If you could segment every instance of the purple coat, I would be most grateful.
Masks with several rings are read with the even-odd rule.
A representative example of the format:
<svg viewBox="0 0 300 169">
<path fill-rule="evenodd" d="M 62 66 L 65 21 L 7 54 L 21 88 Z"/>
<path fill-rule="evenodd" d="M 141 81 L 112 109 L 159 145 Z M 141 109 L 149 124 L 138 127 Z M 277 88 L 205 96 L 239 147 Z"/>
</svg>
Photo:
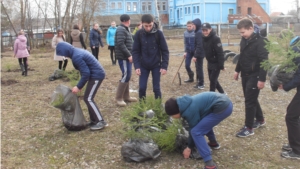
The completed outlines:
<svg viewBox="0 0 300 169">
<path fill-rule="evenodd" d="M 23 35 L 19 35 L 15 41 L 14 46 L 14 54 L 16 58 L 21 58 L 28 57 L 29 55 L 27 48 L 27 38 Z"/>
</svg>

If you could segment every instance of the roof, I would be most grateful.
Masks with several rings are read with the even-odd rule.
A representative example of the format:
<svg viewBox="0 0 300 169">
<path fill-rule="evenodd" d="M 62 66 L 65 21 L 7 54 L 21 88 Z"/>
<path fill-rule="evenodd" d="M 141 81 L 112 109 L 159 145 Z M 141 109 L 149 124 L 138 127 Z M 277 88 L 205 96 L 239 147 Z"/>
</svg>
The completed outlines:
<svg viewBox="0 0 300 169">
<path fill-rule="evenodd" d="M 280 12 L 272 12 L 270 15 L 270 17 L 276 17 L 280 16 L 285 15 L 284 13 Z"/>
</svg>

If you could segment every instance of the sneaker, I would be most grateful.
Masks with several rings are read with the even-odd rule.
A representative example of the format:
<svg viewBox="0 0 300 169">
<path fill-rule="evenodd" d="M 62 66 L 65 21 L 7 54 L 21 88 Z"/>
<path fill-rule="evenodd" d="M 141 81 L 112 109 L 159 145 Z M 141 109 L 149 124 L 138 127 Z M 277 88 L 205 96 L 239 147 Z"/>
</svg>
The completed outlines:
<svg viewBox="0 0 300 169">
<path fill-rule="evenodd" d="M 217 169 L 217 166 L 205 166 L 204 169 Z"/>
<path fill-rule="evenodd" d="M 200 89 L 203 90 L 204 89 L 204 85 L 202 86 L 197 85 L 193 87 L 196 89 Z"/>
<path fill-rule="evenodd" d="M 241 131 L 237 133 L 236 136 L 239 137 L 247 137 L 253 135 L 254 135 L 253 129 L 250 129 L 245 126 L 246 127 L 244 127 L 240 130 Z"/>
<path fill-rule="evenodd" d="M 282 147 L 282 149 L 288 151 L 292 151 L 292 149 L 289 144 L 284 144 Z"/>
<path fill-rule="evenodd" d="M 215 163 L 211 160 L 209 162 L 205 162 L 205 166 L 204 169 L 217 169 L 217 167 Z"/>
<path fill-rule="evenodd" d="M 210 148 L 215 150 L 220 149 L 221 146 L 216 142 L 217 143 L 212 143 L 208 142 L 208 144 L 210 147 Z"/>
<path fill-rule="evenodd" d="M 260 127 L 265 125 L 267 123 L 264 121 L 258 121 L 256 119 L 253 125 L 253 129 L 256 129 Z"/>
<path fill-rule="evenodd" d="M 108 124 L 104 121 L 100 121 L 96 124 L 91 126 L 90 129 L 91 130 L 99 130 L 104 128 L 108 126 Z"/>
<path fill-rule="evenodd" d="M 285 158 L 298 159 L 300 160 L 300 155 L 296 154 L 292 151 L 285 151 L 287 152 L 283 152 L 282 151 L 281 156 Z"/>
</svg>

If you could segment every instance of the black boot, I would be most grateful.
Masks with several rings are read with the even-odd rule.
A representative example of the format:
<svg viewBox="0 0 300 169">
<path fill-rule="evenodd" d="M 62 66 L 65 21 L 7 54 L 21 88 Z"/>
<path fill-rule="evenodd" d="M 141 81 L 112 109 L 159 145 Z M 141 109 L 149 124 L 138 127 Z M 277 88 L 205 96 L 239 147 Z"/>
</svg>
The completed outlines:
<svg viewBox="0 0 300 169">
<path fill-rule="evenodd" d="M 194 72 L 192 71 L 190 72 L 188 72 L 189 79 L 184 81 L 185 83 L 189 83 L 194 82 Z"/>
<path fill-rule="evenodd" d="M 25 69 L 23 64 L 19 64 L 22 72 L 22 76 L 26 75 L 25 74 Z"/>
<path fill-rule="evenodd" d="M 27 76 L 27 67 L 28 67 L 26 62 L 24 65 L 24 76 Z"/>
</svg>

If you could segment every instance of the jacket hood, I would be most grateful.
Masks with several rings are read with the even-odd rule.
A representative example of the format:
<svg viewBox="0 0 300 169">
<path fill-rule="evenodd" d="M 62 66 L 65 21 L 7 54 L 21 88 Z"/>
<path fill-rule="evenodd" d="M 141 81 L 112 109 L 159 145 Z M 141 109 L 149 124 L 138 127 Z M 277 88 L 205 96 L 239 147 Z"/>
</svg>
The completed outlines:
<svg viewBox="0 0 300 169">
<path fill-rule="evenodd" d="M 80 33 L 81 32 L 77 29 L 73 29 L 71 32 L 71 36 L 78 36 Z"/>
<path fill-rule="evenodd" d="M 209 35 L 206 37 L 202 34 L 202 35 L 204 39 L 208 39 L 216 35 L 216 32 L 212 29 Z"/>
<path fill-rule="evenodd" d="M 26 35 L 19 35 L 17 39 L 18 39 L 22 42 L 24 42 L 28 39 L 24 36 Z"/>
<path fill-rule="evenodd" d="M 192 97 L 189 95 L 185 95 L 177 98 L 177 102 L 179 109 L 181 115 L 182 115 L 192 102 Z"/>
<path fill-rule="evenodd" d="M 66 42 L 59 42 L 56 47 L 56 55 L 61 56 L 63 56 L 68 57 L 72 59 L 72 56 L 75 48 L 70 44 Z"/>
<path fill-rule="evenodd" d="M 156 33 L 158 29 L 158 24 L 154 22 L 153 27 L 150 32 L 146 32 L 144 28 L 142 26 L 142 30 L 146 33 Z"/>
<path fill-rule="evenodd" d="M 191 22 L 196 26 L 195 31 L 196 32 L 198 32 L 201 28 L 201 24 L 202 24 L 200 19 L 198 18 L 197 18 Z"/>
</svg>

